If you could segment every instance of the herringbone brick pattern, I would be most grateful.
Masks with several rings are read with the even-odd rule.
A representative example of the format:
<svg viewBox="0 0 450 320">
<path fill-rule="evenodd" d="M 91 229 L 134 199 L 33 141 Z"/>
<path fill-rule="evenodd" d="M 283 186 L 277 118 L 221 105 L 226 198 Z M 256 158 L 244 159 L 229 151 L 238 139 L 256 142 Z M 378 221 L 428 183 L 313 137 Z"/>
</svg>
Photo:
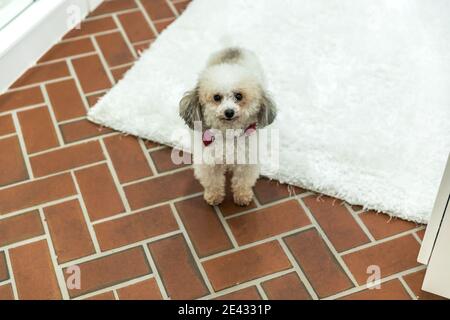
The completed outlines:
<svg viewBox="0 0 450 320">
<path fill-rule="evenodd" d="M 166 147 L 99 127 L 86 120 L 86 111 L 120 79 L 138 57 L 141 50 L 149 47 L 158 34 L 181 14 L 190 1 L 183 0 L 111 0 L 104 3 L 82 23 L 81 29 L 70 32 L 0 97 L 0 299 L 308 299 L 396 299 L 437 298 L 420 290 L 425 270 L 416 261 L 424 227 L 371 212 L 366 213 L 341 201 L 263 179 L 255 187 L 256 199 L 248 208 L 237 208 L 229 197 L 220 207 L 212 208 L 202 200 L 202 190 L 189 167 L 176 167 L 170 160 L 170 150 Z M 380 266 L 382 282 L 380 290 L 367 290 L 368 266 Z M 74 266 L 79 267 L 82 287 L 76 288 L 67 285 Z"/>
</svg>

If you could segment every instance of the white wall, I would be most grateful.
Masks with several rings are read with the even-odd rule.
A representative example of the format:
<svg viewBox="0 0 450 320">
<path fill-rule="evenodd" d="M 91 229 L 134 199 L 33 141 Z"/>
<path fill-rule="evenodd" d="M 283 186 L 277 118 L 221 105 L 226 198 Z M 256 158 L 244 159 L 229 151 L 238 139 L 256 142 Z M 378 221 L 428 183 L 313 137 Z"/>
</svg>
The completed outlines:
<svg viewBox="0 0 450 320">
<path fill-rule="evenodd" d="M 102 2 L 102 0 L 39 0 L 3 29 L 0 33 L 0 93 L 4 92 L 22 73 L 35 64 L 38 59 L 50 48 L 61 39 L 63 35 L 73 27 L 75 20 L 74 12 L 82 19 Z"/>
</svg>

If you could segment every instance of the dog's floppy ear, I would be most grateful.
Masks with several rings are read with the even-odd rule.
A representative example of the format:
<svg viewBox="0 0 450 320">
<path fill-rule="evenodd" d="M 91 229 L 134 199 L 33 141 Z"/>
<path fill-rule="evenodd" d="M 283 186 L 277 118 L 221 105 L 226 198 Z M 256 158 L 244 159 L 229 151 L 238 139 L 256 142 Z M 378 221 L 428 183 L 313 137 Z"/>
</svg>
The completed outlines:
<svg viewBox="0 0 450 320">
<path fill-rule="evenodd" d="M 189 127 L 189 128 L 194 129 L 194 121 L 203 121 L 203 118 L 200 101 L 198 92 L 198 88 L 194 88 L 196 89 L 186 92 L 180 102 L 180 106 L 179 113 L 181 117 Z"/>
<path fill-rule="evenodd" d="M 258 116 L 258 127 L 262 128 L 267 126 L 271 124 L 275 120 L 277 112 L 275 103 L 267 92 L 263 90 L 262 93 L 260 109 Z"/>
</svg>

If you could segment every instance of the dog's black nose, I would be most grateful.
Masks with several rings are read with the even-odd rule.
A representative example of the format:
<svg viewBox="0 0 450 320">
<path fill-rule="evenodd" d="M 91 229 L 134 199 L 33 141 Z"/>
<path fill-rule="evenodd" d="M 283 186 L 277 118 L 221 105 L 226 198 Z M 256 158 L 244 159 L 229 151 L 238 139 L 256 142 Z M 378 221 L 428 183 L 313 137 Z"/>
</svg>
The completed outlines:
<svg viewBox="0 0 450 320">
<path fill-rule="evenodd" d="M 226 109 L 224 113 L 226 117 L 226 118 L 230 119 L 233 118 L 234 114 L 235 116 L 235 111 L 232 109 L 227 109 L 227 111 Z"/>
</svg>

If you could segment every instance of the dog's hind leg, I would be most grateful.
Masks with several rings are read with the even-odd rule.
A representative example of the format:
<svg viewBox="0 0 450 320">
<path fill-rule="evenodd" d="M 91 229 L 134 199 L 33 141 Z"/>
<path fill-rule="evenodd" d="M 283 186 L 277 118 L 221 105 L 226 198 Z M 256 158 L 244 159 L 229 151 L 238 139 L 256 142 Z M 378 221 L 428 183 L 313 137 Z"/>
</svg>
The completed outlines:
<svg viewBox="0 0 450 320">
<path fill-rule="evenodd" d="M 226 167 L 223 165 L 194 165 L 194 172 L 196 177 L 204 188 L 204 198 L 207 203 L 211 205 L 218 205 L 223 202 L 225 195 L 225 187 L 226 179 L 225 175 L 226 171 Z"/>
<path fill-rule="evenodd" d="M 248 165 L 237 165 L 233 166 L 233 176 L 231 181 L 234 201 L 237 205 L 242 206 L 246 206 L 250 204 L 253 198 L 253 188 L 259 176 L 259 166 L 247 164 Z"/>
</svg>

